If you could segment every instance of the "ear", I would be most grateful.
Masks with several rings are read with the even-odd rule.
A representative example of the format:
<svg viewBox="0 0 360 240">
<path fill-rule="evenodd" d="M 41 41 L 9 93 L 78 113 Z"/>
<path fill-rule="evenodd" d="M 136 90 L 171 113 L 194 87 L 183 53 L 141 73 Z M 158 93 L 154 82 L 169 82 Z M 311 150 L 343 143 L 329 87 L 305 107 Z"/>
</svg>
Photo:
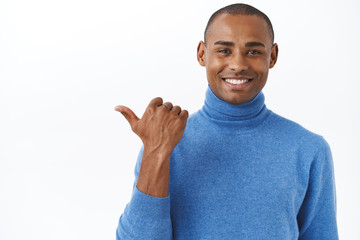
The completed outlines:
<svg viewBox="0 0 360 240">
<path fill-rule="evenodd" d="M 275 43 L 272 47 L 270 59 L 270 64 L 269 68 L 273 68 L 275 65 L 277 61 L 278 55 L 278 45 Z"/>
<path fill-rule="evenodd" d="M 197 59 L 199 63 L 201 66 L 205 66 L 206 64 L 205 50 L 206 46 L 205 48 L 205 43 L 202 41 L 200 41 L 197 48 Z"/>
</svg>

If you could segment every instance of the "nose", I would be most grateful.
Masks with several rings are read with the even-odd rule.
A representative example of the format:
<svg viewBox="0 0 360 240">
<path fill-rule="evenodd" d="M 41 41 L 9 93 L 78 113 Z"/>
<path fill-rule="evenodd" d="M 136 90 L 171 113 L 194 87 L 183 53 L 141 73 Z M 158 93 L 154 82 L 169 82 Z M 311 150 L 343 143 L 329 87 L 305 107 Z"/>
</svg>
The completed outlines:
<svg viewBox="0 0 360 240">
<path fill-rule="evenodd" d="M 231 56 L 230 60 L 229 65 L 230 70 L 238 72 L 241 72 L 243 70 L 248 70 L 249 66 L 247 61 L 246 56 L 245 56 L 240 53 L 235 53 Z"/>
</svg>

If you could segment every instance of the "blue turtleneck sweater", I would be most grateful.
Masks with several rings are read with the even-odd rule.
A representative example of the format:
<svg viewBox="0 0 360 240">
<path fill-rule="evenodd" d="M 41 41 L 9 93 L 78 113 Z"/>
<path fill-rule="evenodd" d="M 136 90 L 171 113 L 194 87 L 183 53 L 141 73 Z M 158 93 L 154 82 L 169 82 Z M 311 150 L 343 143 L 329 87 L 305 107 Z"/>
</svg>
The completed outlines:
<svg viewBox="0 0 360 240">
<path fill-rule="evenodd" d="M 135 182 L 132 198 L 120 218 L 117 233 L 117 239 L 154 239 L 167 240 L 173 238 L 177 240 L 222 239 L 250 239 L 273 240 L 308 239 L 325 240 L 338 239 L 336 219 L 336 204 L 333 165 L 329 146 L 323 138 L 307 130 L 295 123 L 279 116 L 267 109 L 264 103 L 264 96 L 261 91 L 251 102 L 240 105 L 232 105 L 217 98 L 208 87 L 203 108 L 189 117 L 183 137 L 172 153 L 170 172 L 169 197 L 158 198 L 147 195 L 139 191 L 136 186 L 142 155 L 141 149 L 135 170 Z"/>
</svg>

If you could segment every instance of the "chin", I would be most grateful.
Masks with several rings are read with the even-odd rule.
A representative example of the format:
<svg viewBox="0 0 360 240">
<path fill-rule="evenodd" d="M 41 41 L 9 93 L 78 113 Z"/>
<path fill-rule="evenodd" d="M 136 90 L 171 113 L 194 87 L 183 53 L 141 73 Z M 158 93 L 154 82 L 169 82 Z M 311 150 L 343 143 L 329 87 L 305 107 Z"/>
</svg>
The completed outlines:
<svg viewBox="0 0 360 240">
<path fill-rule="evenodd" d="M 231 104 L 236 105 L 240 105 L 245 103 L 248 102 L 248 98 L 241 97 L 241 98 L 235 96 L 231 98 L 227 98 L 223 100 Z"/>
</svg>

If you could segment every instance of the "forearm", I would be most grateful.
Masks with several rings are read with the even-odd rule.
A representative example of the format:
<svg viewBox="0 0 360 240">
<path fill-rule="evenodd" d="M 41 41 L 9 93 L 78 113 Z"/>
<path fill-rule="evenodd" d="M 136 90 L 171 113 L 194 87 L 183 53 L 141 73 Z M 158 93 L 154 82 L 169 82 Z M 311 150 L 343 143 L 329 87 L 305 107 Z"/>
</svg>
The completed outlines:
<svg viewBox="0 0 360 240">
<path fill-rule="evenodd" d="M 136 187 L 140 191 L 148 195 L 160 198 L 169 196 L 169 180 L 170 162 L 170 158 L 171 154 L 166 151 L 160 150 L 152 150 L 149 148 L 144 147 L 143 157 Z"/>
<path fill-rule="evenodd" d="M 118 226 L 116 234 L 118 240 L 123 239 L 134 239 L 138 240 L 147 239 L 145 240 L 154 239 L 161 239 L 168 240 L 172 239 L 172 229 L 170 215 L 170 198 L 169 196 L 161 198 L 151 196 L 142 192 L 134 185 L 133 193 L 130 201 L 127 205 L 119 220 Z M 135 184 L 139 177 L 140 167 L 142 164 L 144 149 L 141 148 L 135 170 Z"/>
</svg>

